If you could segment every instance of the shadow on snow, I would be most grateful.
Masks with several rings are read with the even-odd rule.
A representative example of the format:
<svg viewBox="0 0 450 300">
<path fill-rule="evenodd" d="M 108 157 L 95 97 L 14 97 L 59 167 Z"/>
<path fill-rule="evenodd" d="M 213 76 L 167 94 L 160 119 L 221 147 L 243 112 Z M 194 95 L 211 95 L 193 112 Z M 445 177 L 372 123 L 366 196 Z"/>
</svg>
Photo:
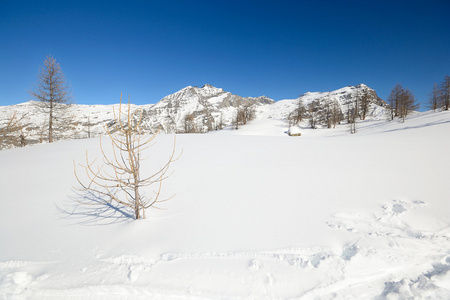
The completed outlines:
<svg viewBox="0 0 450 300">
<path fill-rule="evenodd" d="M 64 219 L 76 220 L 75 224 L 90 225 L 107 225 L 128 222 L 134 220 L 134 215 L 128 212 L 126 207 L 122 205 L 113 202 L 109 202 L 103 198 L 106 196 L 97 194 L 91 191 L 78 191 L 74 190 L 74 196 L 68 196 L 69 200 L 65 208 L 55 205 L 58 211 L 62 214 Z"/>
</svg>

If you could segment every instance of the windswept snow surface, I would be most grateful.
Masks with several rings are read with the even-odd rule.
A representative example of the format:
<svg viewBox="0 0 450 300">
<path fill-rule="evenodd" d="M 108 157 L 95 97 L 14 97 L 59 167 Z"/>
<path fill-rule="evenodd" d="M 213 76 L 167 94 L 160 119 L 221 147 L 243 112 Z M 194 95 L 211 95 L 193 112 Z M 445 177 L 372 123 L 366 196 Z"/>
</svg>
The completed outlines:
<svg viewBox="0 0 450 300">
<path fill-rule="evenodd" d="M 120 207 L 81 206 L 76 200 L 90 201 L 93 197 L 73 190 L 77 185 L 73 172 L 73 160 L 83 164 L 86 150 L 92 158 L 99 157 L 98 139 L 65 141 L 0 151 L 0 299 L 332 299 L 450 299 L 450 162 L 450 112 L 417 114 L 404 123 L 373 120 L 357 123 L 358 133 L 351 135 L 347 127 L 313 130 L 301 127 L 302 137 L 288 137 L 288 125 L 277 119 L 258 119 L 236 131 L 228 130 L 201 135 L 178 135 L 176 141 L 177 152 L 183 151 L 181 158 L 173 165 L 174 173 L 164 184 L 163 196 L 177 195 L 159 206 L 165 210 L 148 210 L 147 220 L 133 221 L 128 211 Z M 173 144 L 173 135 L 160 135 L 140 168 L 149 174 L 164 162 Z"/>
</svg>

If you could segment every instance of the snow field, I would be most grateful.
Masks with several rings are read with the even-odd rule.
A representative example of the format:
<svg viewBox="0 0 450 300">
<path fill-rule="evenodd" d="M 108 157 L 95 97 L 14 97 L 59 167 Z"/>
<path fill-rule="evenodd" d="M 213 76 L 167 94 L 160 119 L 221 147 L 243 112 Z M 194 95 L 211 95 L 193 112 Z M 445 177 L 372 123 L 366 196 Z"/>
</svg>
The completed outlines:
<svg viewBox="0 0 450 300">
<path fill-rule="evenodd" d="M 165 210 L 147 210 L 147 220 L 133 221 L 121 207 L 108 208 L 77 205 L 76 200 L 90 196 L 74 191 L 73 160 L 83 165 L 86 148 L 92 158 L 99 157 L 98 139 L 68 141 L 0 151 L 0 196 L 2 203 L 0 214 L 0 299 L 329 299 L 450 299 L 450 194 L 447 187 L 450 174 L 448 159 L 449 150 L 450 114 L 444 113 L 421 113 L 403 123 L 371 120 L 359 123 L 356 135 L 350 135 L 347 127 L 313 130 L 302 128 L 302 137 L 290 137 L 285 134 L 288 128 L 284 122 L 276 119 L 258 119 L 236 131 L 228 130 L 201 135 L 177 135 L 177 152 L 183 151 L 181 158 L 171 168 L 175 171 L 163 186 L 164 196 L 177 196 L 159 206 Z M 159 167 L 168 156 L 173 144 L 173 135 L 160 135 L 141 168 L 149 172 Z"/>
</svg>

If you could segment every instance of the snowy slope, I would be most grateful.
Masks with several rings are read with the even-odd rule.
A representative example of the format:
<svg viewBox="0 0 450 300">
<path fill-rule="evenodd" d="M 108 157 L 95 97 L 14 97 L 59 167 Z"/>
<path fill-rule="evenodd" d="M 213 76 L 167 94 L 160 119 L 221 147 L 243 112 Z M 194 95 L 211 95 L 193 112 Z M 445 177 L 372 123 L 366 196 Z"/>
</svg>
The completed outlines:
<svg viewBox="0 0 450 300">
<path fill-rule="evenodd" d="M 184 154 L 173 166 L 175 171 L 164 187 L 164 194 L 177 196 L 162 206 L 166 210 L 149 210 L 147 220 L 133 221 L 125 210 L 77 205 L 76 200 L 87 196 L 74 191 L 73 160 L 83 164 L 86 149 L 91 157 L 99 156 L 98 138 L 66 141 L 0 151 L 0 201 L 0 299 L 450 299 L 450 192 L 447 187 L 450 176 L 449 150 L 450 113 L 420 113 L 403 123 L 371 120 L 359 123 L 357 134 L 350 135 L 347 126 L 330 129 L 302 129 L 302 137 L 290 137 L 285 134 L 288 128 L 283 120 L 261 118 L 237 131 L 225 130 L 202 135 L 177 135 L 177 147 Z M 141 168 L 149 172 L 167 156 L 173 141 L 173 135 L 161 135 Z"/>
</svg>

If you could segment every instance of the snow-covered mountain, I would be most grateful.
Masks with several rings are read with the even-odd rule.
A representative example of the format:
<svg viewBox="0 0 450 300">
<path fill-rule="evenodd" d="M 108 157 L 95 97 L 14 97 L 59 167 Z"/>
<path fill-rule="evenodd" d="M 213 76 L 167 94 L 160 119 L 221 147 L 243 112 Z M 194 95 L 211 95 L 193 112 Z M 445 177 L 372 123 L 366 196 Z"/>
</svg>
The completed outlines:
<svg viewBox="0 0 450 300">
<path fill-rule="evenodd" d="M 172 133 L 174 132 L 181 133 L 185 132 L 185 122 L 186 116 L 191 116 L 193 122 L 196 126 L 198 132 L 206 132 L 222 127 L 218 124 L 229 125 L 231 124 L 238 108 L 242 106 L 250 106 L 254 108 L 274 104 L 275 101 L 265 96 L 255 97 L 242 97 L 212 86 L 207 84 L 200 88 L 189 86 L 173 94 L 166 96 L 153 106 L 149 107 L 143 108 L 144 118 L 143 122 L 149 130 L 154 131 L 161 125 L 166 133 Z"/>
<path fill-rule="evenodd" d="M 367 116 L 370 118 L 379 119 L 384 117 L 385 110 L 387 103 L 376 95 L 376 91 L 364 84 L 360 84 L 355 86 L 349 86 L 330 92 L 308 92 L 296 99 L 281 100 L 258 111 L 258 115 L 265 118 L 284 119 L 297 108 L 300 99 L 305 107 L 314 102 L 317 102 L 319 107 L 325 107 L 327 102 L 329 103 L 336 102 L 342 114 L 345 114 L 347 109 L 348 104 L 353 104 L 362 97 L 365 92 L 368 95 L 370 104 Z"/>
<path fill-rule="evenodd" d="M 355 102 L 364 93 L 369 94 L 370 104 L 368 116 L 372 118 L 380 118 L 384 113 L 385 102 L 379 98 L 374 90 L 363 84 L 341 88 L 335 91 L 322 93 L 318 92 L 311 93 L 309 92 L 296 99 L 276 101 L 264 96 L 256 97 L 242 97 L 207 84 L 200 88 L 189 86 L 163 98 L 158 103 L 140 106 L 132 105 L 133 110 L 141 108 L 143 113 L 142 123 L 145 129 L 151 132 L 156 131 L 161 125 L 165 133 L 205 132 L 220 129 L 233 123 L 239 108 L 247 107 L 253 111 L 256 118 L 265 118 L 286 119 L 296 108 L 300 98 L 305 105 L 315 102 L 324 107 L 326 102 L 335 101 L 344 115 L 347 104 Z M 114 110 L 118 111 L 120 105 L 80 105 L 72 104 L 68 110 L 71 125 L 59 133 L 58 139 L 86 138 L 95 136 L 104 132 L 103 126 L 112 121 L 114 117 Z M 28 143 L 36 143 L 46 139 L 47 114 L 38 110 L 33 100 L 22 104 L 0 107 L 0 127 L 15 113 L 22 118 L 22 123 L 26 124 L 25 135 Z M 188 131 L 188 121 L 191 131 Z"/>
</svg>

